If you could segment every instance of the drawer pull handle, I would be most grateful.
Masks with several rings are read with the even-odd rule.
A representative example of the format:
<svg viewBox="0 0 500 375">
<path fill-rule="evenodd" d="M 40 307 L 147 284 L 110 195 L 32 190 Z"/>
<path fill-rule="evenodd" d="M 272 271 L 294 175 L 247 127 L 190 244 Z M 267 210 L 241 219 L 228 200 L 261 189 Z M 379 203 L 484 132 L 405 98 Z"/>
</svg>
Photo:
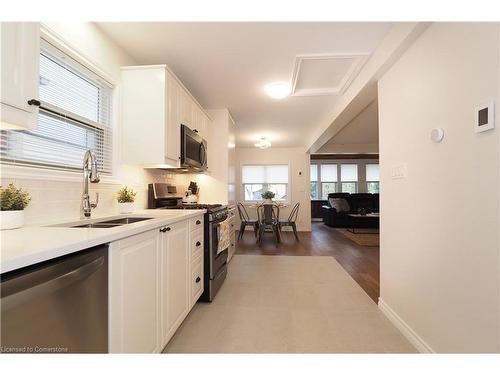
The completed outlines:
<svg viewBox="0 0 500 375">
<path fill-rule="evenodd" d="M 195 281 L 197 282 L 195 283 L 199 283 L 201 280 L 202 279 L 198 276 Z"/>
<path fill-rule="evenodd" d="M 39 106 L 41 106 L 41 102 L 39 100 L 35 99 L 31 99 L 27 101 L 28 105 Z"/>
<path fill-rule="evenodd" d="M 202 221 L 198 220 L 196 221 L 196 225 L 198 225 L 202 223 L 200 222 Z"/>
<path fill-rule="evenodd" d="M 197 240 L 196 245 L 198 248 L 201 244 L 201 242 L 199 241 L 198 242 Z"/>
<path fill-rule="evenodd" d="M 164 228 L 160 229 L 161 230 L 159 231 L 164 233 L 171 230 L 171 228 L 169 227 Z"/>
</svg>

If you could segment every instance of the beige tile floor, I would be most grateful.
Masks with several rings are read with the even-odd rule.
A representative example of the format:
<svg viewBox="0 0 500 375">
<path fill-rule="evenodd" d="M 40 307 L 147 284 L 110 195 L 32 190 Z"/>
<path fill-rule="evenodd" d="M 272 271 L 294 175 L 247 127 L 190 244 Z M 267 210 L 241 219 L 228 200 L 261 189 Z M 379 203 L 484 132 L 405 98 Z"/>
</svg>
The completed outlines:
<svg viewBox="0 0 500 375">
<path fill-rule="evenodd" d="M 228 277 L 212 304 L 198 302 L 165 349 L 165 353 L 415 353 L 415 349 L 383 315 L 377 306 L 332 257 L 324 256 L 289 256 L 235 255 L 229 265 Z"/>
</svg>

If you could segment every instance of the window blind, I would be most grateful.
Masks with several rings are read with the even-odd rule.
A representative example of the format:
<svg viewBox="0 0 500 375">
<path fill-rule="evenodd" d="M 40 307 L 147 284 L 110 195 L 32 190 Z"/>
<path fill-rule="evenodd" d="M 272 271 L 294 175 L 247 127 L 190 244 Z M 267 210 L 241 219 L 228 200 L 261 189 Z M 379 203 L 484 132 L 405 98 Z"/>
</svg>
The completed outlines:
<svg viewBox="0 0 500 375">
<path fill-rule="evenodd" d="M 341 167 L 341 181 L 344 182 L 348 182 L 357 181 L 358 179 L 358 168 L 357 164 L 342 164 Z"/>
<path fill-rule="evenodd" d="M 378 182 L 379 180 L 379 165 L 377 164 L 367 164 L 366 167 L 366 181 L 371 181 Z"/>
<path fill-rule="evenodd" d="M 313 182 L 317 182 L 318 176 L 318 165 L 316 164 L 311 164 L 310 167 L 310 181 Z"/>
<path fill-rule="evenodd" d="M 324 182 L 336 182 L 337 180 L 337 165 L 335 164 L 322 164 L 321 167 L 321 181 Z"/>
<path fill-rule="evenodd" d="M 288 165 L 248 165 L 242 167 L 242 182 L 247 184 L 254 183 L 261 184 L 270 183 L 274 183 L 276 184 L 281 183 L 288 184 Z"/>
<path fill-rule="evenodd" d="M 100 172 L 112 173 L 111 85 L 94 73 L 61 51 L 42 40 L 40 57 L 39 98 L 42 104 L 39 110 L 38 129 L 27 131 L 2 131 L 0 149 L 2 162 L 14 164 L 73 170 L 81 170 L 85 151 L 91 149 L 95 152 Z"/>
</svg>

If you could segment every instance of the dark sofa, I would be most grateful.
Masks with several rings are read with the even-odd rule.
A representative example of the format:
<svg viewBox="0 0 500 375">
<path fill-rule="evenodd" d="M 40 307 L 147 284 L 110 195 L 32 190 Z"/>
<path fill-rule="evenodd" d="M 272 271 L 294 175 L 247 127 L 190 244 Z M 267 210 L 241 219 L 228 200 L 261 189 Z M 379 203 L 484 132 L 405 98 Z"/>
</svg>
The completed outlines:
<svg viewBox="0 0 500 375">
<path fill-rule="evenodd" d="M 358 213 L 359 209 L 363 209 L 368 213 L 379 213 L 379 194 L 363 193 L 356 193 L 352 194 L 348 193 L 330 193 L 327 198 L 344 198 L 348 203 L 350 208 L 350 212 L 344 212 L 338 213 L 336 209 L 332 207 L 329 202 L 322 207 L 322 212 L 323 222 L 330 227 L 344 228 L 352 227 L 353 223 L 352 219 L 348 215 L 349 213 L 354 214 Z M 363 220 L 356 220 L 354 224 L 356 227 L 363 228 L 378 228 L 379 224 L 379 217 L 375 218 L 363 218 Z"/>
</svg>

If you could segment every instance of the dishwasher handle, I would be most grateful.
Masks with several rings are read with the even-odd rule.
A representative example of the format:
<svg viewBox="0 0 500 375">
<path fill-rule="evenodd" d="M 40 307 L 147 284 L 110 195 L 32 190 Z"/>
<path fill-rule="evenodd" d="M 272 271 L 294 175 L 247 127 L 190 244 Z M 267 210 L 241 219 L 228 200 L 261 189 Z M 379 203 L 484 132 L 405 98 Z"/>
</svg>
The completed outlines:
<svg viewBox="0 0 500 375">
<path fill-rule="evenodd" d="M 80 262 L 77 267 L 73 266 L 70 270 L 58 276 L 38 283 L 34 285 L 27 285 L 19 279 L 26 278 L 35 278 L 39 277 L 36 271 L 4 282 L 2 284 L 2 295 L 1 302 L 2 312 L 44 294 L 49 294 L 68 286 L 91 275 L 101 267 L 106 262 L 103 255 L 89 262 L 85 262 L 82 266 Z M 65 267 L 64 262 L 52 266 L 54 269 L 53 273 L 56 273 L 59 268 Z M 44 277 L 45 280 L 48 278 Z"/>
</svg>

